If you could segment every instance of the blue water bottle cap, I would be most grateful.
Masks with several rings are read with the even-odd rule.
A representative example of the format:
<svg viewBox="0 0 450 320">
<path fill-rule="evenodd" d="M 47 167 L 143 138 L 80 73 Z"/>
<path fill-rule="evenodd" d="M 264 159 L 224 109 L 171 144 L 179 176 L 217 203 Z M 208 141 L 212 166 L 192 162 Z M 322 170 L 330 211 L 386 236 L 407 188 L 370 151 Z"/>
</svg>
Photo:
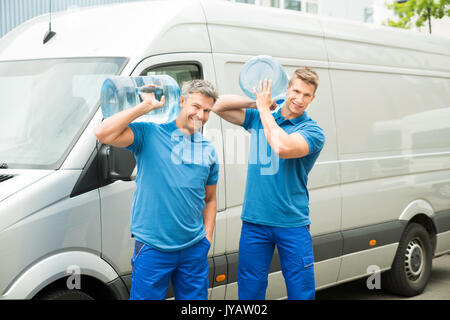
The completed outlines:
<svg viewBox="0 0 450 320">
<path fill-rule="evenodd" d="M 271 93 L 272 99 L 276 99 L 277 104 L 282 104 L 285 100 L 287 86 L 289 81 L 287 76 L 280 63 L 272 57 L 267 55 L 261 55 L 252 58 L 245 63 L 239 74 L 239 84 L 243 92 L 249 97 L 254 100 L 257 100 L 253 92 L 253 88 L 258 88 L 259 82 L 260 81 L 265 79 L 272 80 L 272 91 Z"/>
</svg>

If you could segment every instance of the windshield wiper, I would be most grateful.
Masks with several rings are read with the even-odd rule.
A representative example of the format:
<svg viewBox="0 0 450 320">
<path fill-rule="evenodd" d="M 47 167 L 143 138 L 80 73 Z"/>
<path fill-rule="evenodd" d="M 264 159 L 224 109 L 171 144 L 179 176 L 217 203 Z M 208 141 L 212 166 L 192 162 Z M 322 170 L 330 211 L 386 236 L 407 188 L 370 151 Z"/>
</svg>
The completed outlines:
<svg viewBox="0 0 450 320">
<path fill-rule="evenodd" d="M 5 163 L 1 163 L 0 165 L 0 169 L 8 169 L 8 165 Z"/>
</svg>

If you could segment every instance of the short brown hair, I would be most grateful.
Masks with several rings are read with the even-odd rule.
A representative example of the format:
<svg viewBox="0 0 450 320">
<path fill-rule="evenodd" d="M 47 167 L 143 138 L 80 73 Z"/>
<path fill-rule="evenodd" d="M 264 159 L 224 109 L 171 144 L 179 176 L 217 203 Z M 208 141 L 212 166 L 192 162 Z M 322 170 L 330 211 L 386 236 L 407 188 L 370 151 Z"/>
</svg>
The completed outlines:
<svg viewBox="0 0 450 320">
<path fill-rule="evenodd" d="M 294 79 L 298 79 L 302 80 L 307 83 L 314 86 L 315 87 L 314 92 L 316 91 L 319 84 L 319 78 L 317 73 L 309 67 L 305 66 L 294 71 L 294 73 L 291 78 L 288 87 L 291 87 L 292 83 Z"/>
</svg>

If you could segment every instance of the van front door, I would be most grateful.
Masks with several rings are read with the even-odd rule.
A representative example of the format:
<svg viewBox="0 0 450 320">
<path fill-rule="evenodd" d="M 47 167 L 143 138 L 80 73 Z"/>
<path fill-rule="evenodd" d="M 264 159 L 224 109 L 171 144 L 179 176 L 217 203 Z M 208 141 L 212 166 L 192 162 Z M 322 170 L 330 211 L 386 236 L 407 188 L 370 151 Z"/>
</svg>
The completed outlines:
<svg viewBox="0 0 450 320">
<path fill-rule="evenodd" d="M 117 181 L 100 189 L 102 224 L 102 252 L 103 258 L 113 265 L 120 273 L 129 287 L 131 283 L 131 265 L 130 261 L 133 253 L 134 241 L 131 237 L 130 230 L 130 214 L 132 199 L 135 188 L 135 181 Z M 216 85 L 211 54 L 203 53 L 181 54 L 171 54 L 154 56 L 143 60 L 133 71 L 132 75 L 144 75 L 167 74 L 173 77 L 178 83 L 181 88 L 183 82 L 195 79 L 205 79 Z M 214 145 L 219 158 L 219 164 L 223 163 L 220 120 L 213 112 L 204 128 L 203 133 Z M 212 257 L 216 243 L 224 241 L 225 221 L 221 221 L 218 213 L 215 233 L 209 254 L 210 260 L 210 266 L 213 266 Z M 220 211 L 225 209 L 224 179 L 223 169 L 221 165 L 217 190 L 217 210 Z M 210 288 L 213 283 L 213 268 L 210 267 Z M 224 295 L 216 298 L 223 299 Z"/>
</svg>

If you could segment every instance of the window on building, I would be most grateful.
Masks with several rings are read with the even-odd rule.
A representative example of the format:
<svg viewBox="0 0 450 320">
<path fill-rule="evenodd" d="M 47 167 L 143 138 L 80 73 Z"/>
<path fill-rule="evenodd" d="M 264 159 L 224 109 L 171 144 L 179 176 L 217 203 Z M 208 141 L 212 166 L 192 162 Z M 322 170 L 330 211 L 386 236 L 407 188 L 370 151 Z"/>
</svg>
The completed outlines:
<svg viewBox="0 0 450 320">
<path fill-rule="evenodd" d="M 259 3 L 262 6 L 269 7 L 273 7 L 280 8 L 280 0 L 260 0 Z"/>
<path fill-rule="evenodd" d="M 315 2 L 307 2 L 306 5 L 306 12 L 316 14 L 318 14 L 318 4 Z"/>
<path fill-rule="evenodd" d="M 285 0 L 285 9 L 301 11 L 301 1 L 297 0 Z"/>
<path fill-rule="evenodd" d="M 242 3 L 255 4 L 255 0 L 235 0 L 235 2 Z"/>
<path fill-rule="evenodd" d="M 270 6 L 273 7 L 279 8 L 280 6 L 280 0 L 271 0 L 270 2 Z"/>
</svg>

